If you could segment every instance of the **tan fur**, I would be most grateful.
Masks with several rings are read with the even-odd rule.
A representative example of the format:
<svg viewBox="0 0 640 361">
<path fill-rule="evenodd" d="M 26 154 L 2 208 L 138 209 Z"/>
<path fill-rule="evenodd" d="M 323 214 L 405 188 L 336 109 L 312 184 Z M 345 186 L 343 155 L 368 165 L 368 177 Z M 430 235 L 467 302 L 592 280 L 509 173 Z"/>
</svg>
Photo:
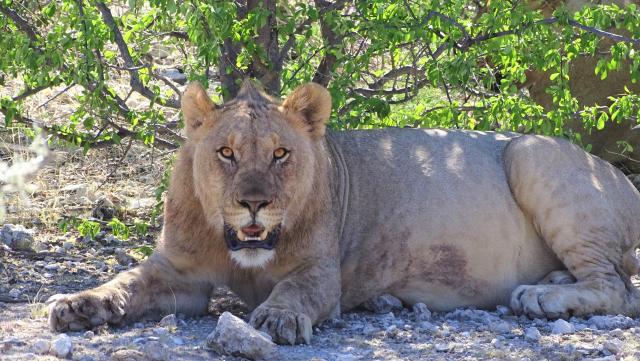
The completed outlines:
<svg viewBox="0 0 640 361">
<path fill-rule="evenodd" d="M 433 310 L 444 311 L 466 306 L 489 308 L 510 302 L 515 311 L 533 317 L 564 317 L 597 313 L 640 314 L 640 299 L 628 276 L 639 268 L 633 252 L 640 241 L 640 196 L 619 170 L 563 140 L 545 137 L 463 131 L 389 129 L 374 131 L 325 132 L 331 100 L 326 89 L 312 83 L 295 90 L 281 105 L 247 82 L 236 99 L 216 109 L 200 85 L 190 84 L 183 97 L 183 110 L 189 137 L 179 154 L 164 211 L 165 224 L 155 252 L 149 260 L 100 287 L 71 295 L 58 295 L 51 299 L 50 325 L 55 331 L 77 330 L 105 323 L 118 324 L 148 315 L 159 317 L 168 313 L 203 314 L 206 310 L 209 295 L 214 286 L 229 285 L 253 310 L 250 321 L 253 326 L 270 334 L 279 343 L 309 342 L 313 325 L 386 291 L 409 303 L 424 302 Z M 265 234 L 281 226 L 282 232 L 274 250 L 229 250 L 224 240 L 225 224 L 243 237 L 242 229 L 255 220 L 265 227 Z M 281 147 L 290 151 L 285 161 L 278 162 L 273 152 Z M 218 153 L 223 146 L 233 150 L 233 160 Z"/>
</svg>

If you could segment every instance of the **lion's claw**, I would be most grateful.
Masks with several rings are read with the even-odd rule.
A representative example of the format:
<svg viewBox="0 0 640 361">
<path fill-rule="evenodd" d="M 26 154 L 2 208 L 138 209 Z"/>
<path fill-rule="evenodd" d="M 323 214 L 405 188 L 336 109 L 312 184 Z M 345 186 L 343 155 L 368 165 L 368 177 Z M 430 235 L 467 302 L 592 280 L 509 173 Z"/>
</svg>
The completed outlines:
<svg viewBox="0 0 640 361">
<path fill-rule="evenodd" d="M 302 343 L 309 344 L 312 334 L 312 324 L 310 318 L 305 314 L 287 310 L 265 307 L 261 306 L 254 310 L 250 319 L 250 324 L 258 330 L 268 333 L 276 343 L 293 345 Z"/>
<path fill-rule="evenodd" d="M 64 294 L 54 295 L 45 302 L 49 305 L 49 326 L 54 332 L 77 331 L 92 328 L 105 323 L 117 323 L 121 321 L 125 314 L 124 309 L 124 304 L 121 298 L 106 296 L 89 292 L 84 292 L 70 295 Z"/>
</svg>

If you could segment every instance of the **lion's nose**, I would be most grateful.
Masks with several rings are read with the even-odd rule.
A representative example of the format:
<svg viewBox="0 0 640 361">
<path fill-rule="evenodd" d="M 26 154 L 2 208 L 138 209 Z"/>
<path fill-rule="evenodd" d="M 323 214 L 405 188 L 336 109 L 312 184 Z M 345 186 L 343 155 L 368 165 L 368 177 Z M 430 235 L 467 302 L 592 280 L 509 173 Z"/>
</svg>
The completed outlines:
<svg viewBox="0 0 640 361">
<path fill-rule="evenodd" d="M 268 200 L 238 200 L 239 204 L 244 207 L 248 209 L 253 213 L 256 213 L 261 209 L 267 206 L 272 202 Z"/>
</svg>

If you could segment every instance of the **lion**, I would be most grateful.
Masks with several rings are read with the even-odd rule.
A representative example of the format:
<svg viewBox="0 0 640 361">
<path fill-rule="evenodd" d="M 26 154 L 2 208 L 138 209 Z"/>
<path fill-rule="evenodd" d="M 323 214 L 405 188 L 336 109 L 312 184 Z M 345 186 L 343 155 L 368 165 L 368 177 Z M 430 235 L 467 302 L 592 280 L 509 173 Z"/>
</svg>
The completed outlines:
<svg viewBox="0 0 640 361">
<path fill-rule="evenodd" d="M 187 138 L 178 155 L 164 210 L 164 226 L 155 251 L 146 261 L 99 287 L 73 294 L 52 296 L 49 320 L 50 328 L 58 332 L 90 328 L 106 323 L 116 325 L 148 316 L 158 317 L 177 312 L 189 315 L 205 314 L 213 287 L 228 285 L 252 310 L 249 323 L 282 344 L 310 343 L 313 325 L 351 309 L 382 293 L 390 293 L 409 305 L 420 302 L 439 312 L 467 306 L 487 309 L 509 303 L 517 314 L 550 319 L 595 314 L 640 314 L 639 293 L 629 279 L 639 268 L 634 254 L 640 240 L 640 194 L 619 170 L 567 141 L 543 136 L 457 130 L 391 128 L 376 130 L 328 131 L 326 125 L 331 113 L 331 97 L 325 88 L 314 83 L 299 86 L 282 103 L 264 94 L 247 81 L 235 99 L 218 107 L 198 83 L 189 84 L 181 100 Z"/>
</svg>

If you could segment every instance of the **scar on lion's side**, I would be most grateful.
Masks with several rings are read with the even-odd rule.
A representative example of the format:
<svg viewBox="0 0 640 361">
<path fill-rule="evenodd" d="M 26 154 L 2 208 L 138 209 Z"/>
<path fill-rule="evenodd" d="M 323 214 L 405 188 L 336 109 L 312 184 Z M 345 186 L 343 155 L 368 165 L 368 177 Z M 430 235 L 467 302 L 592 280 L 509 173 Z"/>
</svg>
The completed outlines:
<svg viewBox="0 0 640 361">
<path fill-rule="evenodd" d="M 428 263 L 421 273 L 421 275 L 426 280 L 444 285 L 455 289 L 461 296 L 470 297 L 476 297 L 481 294 L 483 289 L 486 289 L 486 282 L 478 279 L 469 274 L 467 268 L 467 261 L 462 251 L 458 248 L 454 246 L 445 244 L 437 244 L 429 247 L 430 253 Z"/>
</svg>

